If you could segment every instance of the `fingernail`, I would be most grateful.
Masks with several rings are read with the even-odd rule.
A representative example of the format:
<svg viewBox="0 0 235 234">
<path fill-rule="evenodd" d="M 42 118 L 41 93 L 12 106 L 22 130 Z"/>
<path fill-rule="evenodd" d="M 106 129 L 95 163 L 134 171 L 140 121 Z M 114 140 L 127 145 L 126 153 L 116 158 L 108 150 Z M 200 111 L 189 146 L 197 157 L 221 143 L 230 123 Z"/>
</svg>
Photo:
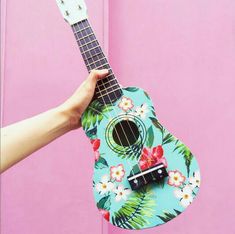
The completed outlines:
<svg viewBox="0 0 235 234">
<path fill-rule="evenodd" d="M 109 70 L 107 69 L 103 69 L 99 71 L 103 74 L 108 74 L 109 72 Z"/>
</svg>

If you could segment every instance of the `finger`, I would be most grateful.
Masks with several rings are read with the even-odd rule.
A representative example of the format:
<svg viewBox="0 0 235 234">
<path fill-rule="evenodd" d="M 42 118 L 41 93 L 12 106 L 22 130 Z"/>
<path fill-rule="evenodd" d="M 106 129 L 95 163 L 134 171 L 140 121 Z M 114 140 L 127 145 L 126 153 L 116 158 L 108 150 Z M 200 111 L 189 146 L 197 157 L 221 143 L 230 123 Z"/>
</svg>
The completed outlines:
<svg viewBox="0 0 235 234">
<path fill-rule="evenodd" d="M 109 70 L 107 69 L 103 69 L 101 70 L 91 70 L 91 71 L 88 77 L 88 80 L 94 82 L 98 82 L 96 81 L 105 77 L 109 74 Z"/>
<path fill-rule="evenodd" d="M 88 77 L 80 86 L 75 92 L 71 98 L 73 99 L 73 98 L 82 103 L 82 102 L 87 103 L 88 100 L 88 105 L 90 101 L 94 93 L 94 92 L 96 85 L 97 80 L 104 78 L 109 72 L 108 69 L 104 69 L 102 70 L 92 70 L 89 75 Z"/>
</svg>

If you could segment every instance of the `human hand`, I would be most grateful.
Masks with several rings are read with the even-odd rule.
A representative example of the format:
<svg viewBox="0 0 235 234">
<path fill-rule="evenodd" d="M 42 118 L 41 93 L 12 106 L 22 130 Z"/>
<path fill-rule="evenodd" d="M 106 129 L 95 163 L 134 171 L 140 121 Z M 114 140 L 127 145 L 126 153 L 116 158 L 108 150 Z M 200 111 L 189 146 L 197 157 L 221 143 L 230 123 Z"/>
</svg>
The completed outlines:
<svg viewBox="0 0 235 234">
<path fill-rule="evenodd" d="M 57 110 L 61 113 L 65 115 L 68 120 L 69 126 L 71 130 L 81 127 L 81 122 L 80 120 L 83 113 L 87 107 L 90 103 L 94 94 L 95 89 L 97 81 L 107 76 L 109 72 L 107 68 L 102 70 L 92 70 L 87 78 L 74 93 L 71 97 L 67 99 L 64 103 L 57 108 Z"/>
</svg>

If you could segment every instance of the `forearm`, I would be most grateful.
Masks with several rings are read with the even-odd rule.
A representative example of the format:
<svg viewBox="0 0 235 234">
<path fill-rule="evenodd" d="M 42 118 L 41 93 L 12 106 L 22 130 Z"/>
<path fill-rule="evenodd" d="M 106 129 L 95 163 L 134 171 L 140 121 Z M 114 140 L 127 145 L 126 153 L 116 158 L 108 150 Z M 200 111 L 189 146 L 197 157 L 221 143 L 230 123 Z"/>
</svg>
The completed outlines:
<svg viewBox="0 0 235 234">
<path fill-rule="evenodd" d="M 69 131 L 81 127 L 80 118 L 92 99 L 96 85 L 97 79 L 102 79 L 110 72 L 105 68 L 104 70 L 91 71 L 88 77 L 75 92 L 74 94 L 58 107 L 29 119 L 24 120 L 1 129 L 1 172 L 2 172 L 28 156 L 32 153 Z"/>
<path fill-rule="evenodd" d="M 28 156 L 29 155 L 72 129 L 70 122 L 69 116 L 58 108 L 56 108 L 43 113 L 29 119 L 24 120 L 1 129 L 1 173 L 7 169 Z"/>
</svg>

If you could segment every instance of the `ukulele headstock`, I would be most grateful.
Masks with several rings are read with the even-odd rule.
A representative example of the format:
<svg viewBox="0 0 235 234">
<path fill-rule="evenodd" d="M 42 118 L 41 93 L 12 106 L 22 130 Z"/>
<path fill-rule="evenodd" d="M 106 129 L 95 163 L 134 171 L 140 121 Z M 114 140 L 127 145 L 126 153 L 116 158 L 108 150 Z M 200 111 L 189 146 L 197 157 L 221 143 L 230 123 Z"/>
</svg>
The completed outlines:
<svg viewBox="0 0 235 234">
<path fill-rule="evenodd" d="M 65 20 L 66 21 L 71 25 L 75 24 L 79 22 L 88 18 L 87 12 L 87 8 L 84 0 L 56 0 L 58 6 Z"/>
</svg>

